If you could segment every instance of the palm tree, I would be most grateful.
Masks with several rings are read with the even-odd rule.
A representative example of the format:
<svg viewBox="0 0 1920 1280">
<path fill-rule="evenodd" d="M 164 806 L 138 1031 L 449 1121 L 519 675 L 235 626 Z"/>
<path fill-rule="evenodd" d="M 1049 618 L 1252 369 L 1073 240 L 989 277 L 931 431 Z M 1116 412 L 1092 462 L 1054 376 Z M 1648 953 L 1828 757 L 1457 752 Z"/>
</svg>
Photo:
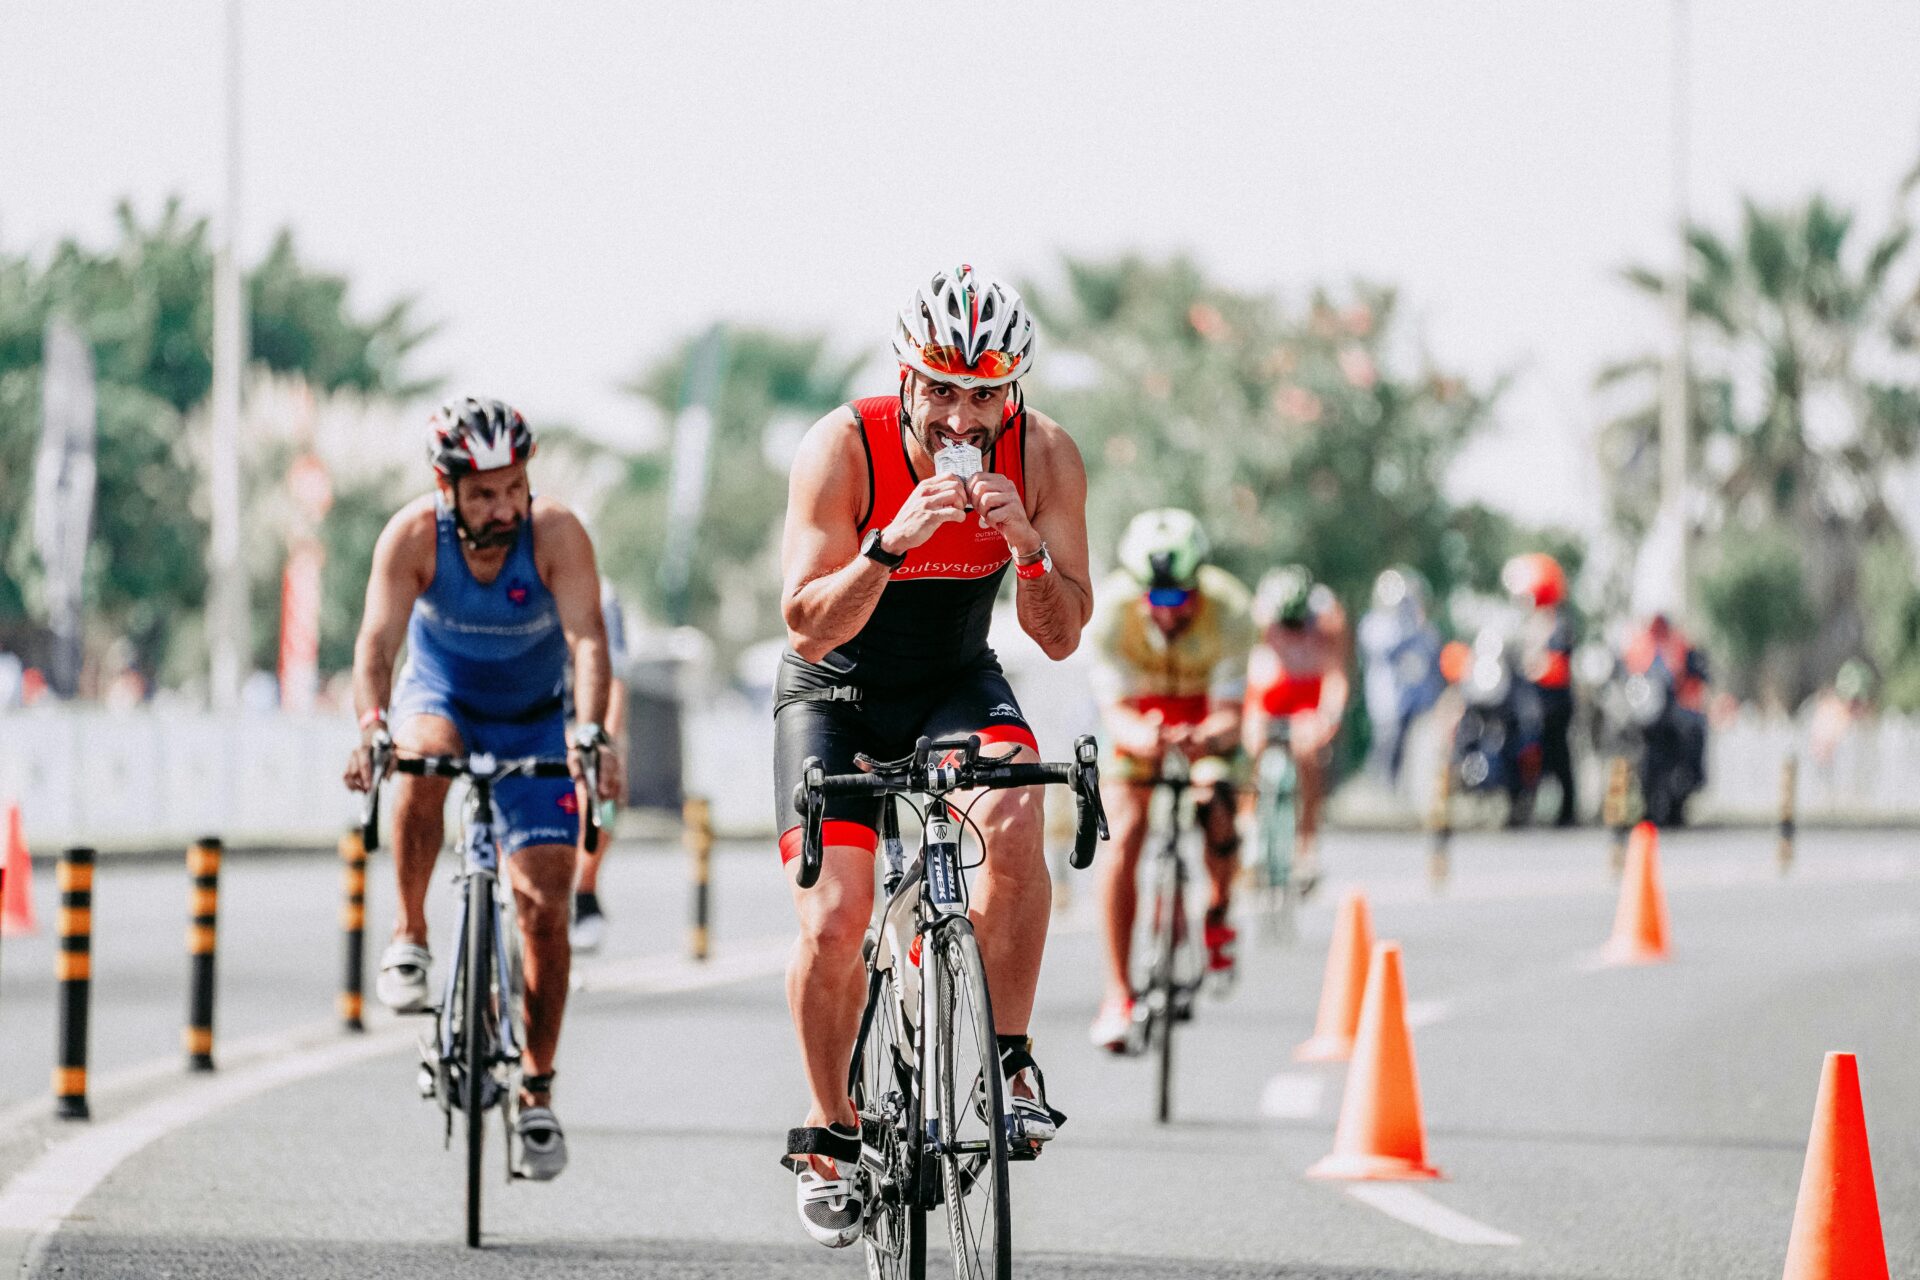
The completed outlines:
<svg viewBox="0 0 1920 1280">
<path fill-rule="evenodd" d="M 1716 573 L 1715 553 L 1762 529 L 1788 533 L 1799 556 L 1799 579 L 1818 628 L 1778 674 L 1781 692 L 1795 703 L 1862 645 L 1863 630 L 1856 584 L 1861 555 L 1870 543 L 1899 535 L 1885 488 L 1890 468 L 1920 449 L 1920 396 L 1913 385 L 1912 298 L 1901 298 L 1893 281 L 1912 234 L 1903 218 L 1862 253 L 1854 251 L 1853 215 L 1816 196 L 1798 209 L 1771 210 L 1747 203 L 1736 239 L 1697 225 L 1689 229 L 1690 273 L 1688 288 L 1693 350 L 1691 432 L 1697 459 L 1694 530 L 1707 544 L 1706 574 Z M 1646 355 L 1603 370 L 1598 385 L 1630 397 L 1627 409 L 1603 429 L 1602 448 L 1616 527 L 1636 541 L 1652 521 L 1657 465 L 1659 355 Z M 1768 637 L 1749 635 L 1754 619 L 1718 615 L 1710 620 L 1735 649 L 1765 651 Z M 1657 271 L 1634 266 L 1623 273 L 1629 284 L 1657 300 L 1666 286 Z M 1746 593 L 1707 591 L 1708 601 L 1749 598 Z M 1739 675 L 1750 693 L 1759 673 L 1749 669 Z"/>
</svg>

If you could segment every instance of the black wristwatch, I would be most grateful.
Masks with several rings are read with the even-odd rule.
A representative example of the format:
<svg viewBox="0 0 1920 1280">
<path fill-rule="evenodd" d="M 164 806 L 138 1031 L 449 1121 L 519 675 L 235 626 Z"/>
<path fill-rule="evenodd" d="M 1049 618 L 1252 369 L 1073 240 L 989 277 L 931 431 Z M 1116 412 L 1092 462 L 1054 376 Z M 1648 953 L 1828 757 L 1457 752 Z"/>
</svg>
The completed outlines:
<svg viewBox="0 0 1920 1280">
<path fill-rule="evenodd" d="M 906 559 L 905 553 L 896 554 L 887 551 L 881 543 L 882 530 L 876 528 L 868 532 L 861 546 L 861 554 L 891 570 L 899 568 Z"/>
</svg>

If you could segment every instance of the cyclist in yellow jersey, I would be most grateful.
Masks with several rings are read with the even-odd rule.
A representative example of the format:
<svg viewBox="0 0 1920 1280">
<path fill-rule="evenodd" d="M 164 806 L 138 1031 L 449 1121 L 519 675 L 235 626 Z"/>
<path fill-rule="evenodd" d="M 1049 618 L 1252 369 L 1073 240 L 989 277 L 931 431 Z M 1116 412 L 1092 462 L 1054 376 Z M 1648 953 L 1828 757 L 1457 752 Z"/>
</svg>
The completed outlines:
<svg viewBox="0 0 1920 1280">
<path fill-rule="evenodd" d="M 1102 708 L 1110 754 L 1103 768 L 1104 799 L 1114 834 L 1101 877 L 1108 964 L 1103 1002 L 1089 1034 L 1095 1045 L 1117 1051 L 1124 1048 L 1133 1019 L 1129 966 L 1137 898 L 1137 868 L 1146 837 L 1152 786 L 1166 750 L 1177 749 L 1192 761 L 1191 778 L 1205 839 L 1210 890 L 1204 935 L 1212 971 L 1232 970 L 1235 932 L 1226 922 L 1238 848 L 1235 789 L 1244 771 L 1239 746 L 1247 658 L 1255 640 L 1249 590 L 1232 575 L 1207 562 L 1211 548 L 1199 521 L 1186 510 L 1164 509 L 1142 513 L 1130 524 L 1120 548 L 1121 567 L 1100 587 L 1090 631 L 1097 661 L 1094 690 Z"/>
</svg>

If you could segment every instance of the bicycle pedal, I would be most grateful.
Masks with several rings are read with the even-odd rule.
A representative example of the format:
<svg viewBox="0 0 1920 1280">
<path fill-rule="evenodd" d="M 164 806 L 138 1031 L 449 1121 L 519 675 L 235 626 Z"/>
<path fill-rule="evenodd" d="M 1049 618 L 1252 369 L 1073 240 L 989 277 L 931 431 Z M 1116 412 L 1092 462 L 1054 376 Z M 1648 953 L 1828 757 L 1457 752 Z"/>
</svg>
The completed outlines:
<svg viewBox="0 0 1920 1280">
<path fill-rule="evenodd" d="M 1043 1144 L 1030 1142 L 1010 1143 L 1008 1149 L 1008 1162 L 1026 1162 L 1036 1160 L 1040 1155 Z"/>
</svg>

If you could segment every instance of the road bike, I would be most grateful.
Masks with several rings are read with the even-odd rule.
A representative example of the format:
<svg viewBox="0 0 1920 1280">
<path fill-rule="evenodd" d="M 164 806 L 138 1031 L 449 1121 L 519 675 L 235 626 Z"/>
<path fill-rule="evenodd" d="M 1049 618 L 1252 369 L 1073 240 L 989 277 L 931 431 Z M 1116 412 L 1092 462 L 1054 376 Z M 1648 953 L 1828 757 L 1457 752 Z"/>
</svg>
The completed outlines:
<svg viewBox="0 0 1920 1280">
<path fill-rule="evenodd" d="M 885 901 L 866 940 L 867 996 L 849 1074 L 849 1089 L 860 1118 L 862 1153 L 859 1170 L 869 1208 L 863 1239 L 873 1280 L 921 1280 L 925 1273 L 927 1213 L 944 1204 L 956 1276 L 969 1280 L 1008 1280 L 1012 1273 L 1008 1162 L 1033 1159 L 1040 1153 L 1008 1103 L 982 956 L 969 917 L 965 840 L 972 800 L 958 800 L 959 793 L 1060 783 L 1076 794 L 1077 822 L 1071 865 L 1084 870 L 1108 830 L 1100 799 L 1095 740 L 1079 738 L 1071 764 L 1013 763 L 981 757 L 976 737 L 935 741 L 922 736 L 911 756 L 890 763 L 855 757 L 862 773 L 827 776 L 818 757 L 806 759 L 792 802 L 806 821 L 798 881 L 803 890 L 818 882 L 825 801 L 832 796 L 878 797 Z M 901 837 L 898 808 L 904 803 L 923 820 L 919 850 L 909 863 Z M 924 810 L 910 797 L 926 796 Z"/>
<path fill-rule="evenodd" d="M 433 1036 L 421 1044 L 420 1092 L 438 1102 L 445 1118 L 445 1143 L 451 1147 L 456 1113 L 465 1117 L 466 1175 L 466 1244 L 475 1248 L 481 1244 L 482 1173 L 486 1112 L 498 1108 L 503 1122 L 507 1180 L 517 1178 L 513 1141 L 518 1108 L 524 994 L 519 935 L 510 892 L 501 892 L 493 788 L 507 778 L 558 778 L 571 776 L 566 758 L 498 758 L 482 752 L 469 755 L 397 755 L 388 747 L 375 751 L 373 780 L 362 819 L 362 837 L 369 853 L 377 847 L 380 786 L 389 772 L 470 780 L 458 842 L 462 864 L 454 876 L 461 907 L 440 1003 L 429 1008 L 434 1017 Z M 598 756 L 585 753 L 587 795 L 598 796 Z M 597 838 L 596 804 L 581 806 L 589 848 Z"/>
</svg>

